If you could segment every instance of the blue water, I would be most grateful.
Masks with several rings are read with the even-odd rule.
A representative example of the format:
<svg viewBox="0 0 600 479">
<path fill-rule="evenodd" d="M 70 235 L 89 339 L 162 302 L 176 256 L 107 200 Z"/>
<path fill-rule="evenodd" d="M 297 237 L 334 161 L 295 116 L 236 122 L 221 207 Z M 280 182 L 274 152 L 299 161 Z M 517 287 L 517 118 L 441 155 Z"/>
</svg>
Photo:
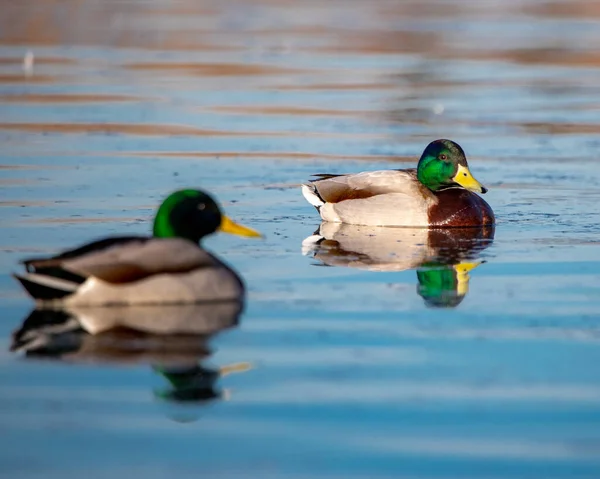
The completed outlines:
<svg viewBox="0 0 600 479">
<path fill-rule="evenodd" d="M 371 1 L 349 9 L 337 4 L 205 3 L 127 2 L 106 8 L 90 1 L 66 23 L 58 12 L 26 41 L 18 29 L 44 12 L 29 2 L 0 31 L 0 227 L 0 297 L 2 313 L 0 324 L 0 477 L 143 477 L 380 478 L 594 478 L 600 475 L 600 213 L 600 172 L 596 167 L 600 70 L 585 56 L 598 35 L 598 19 L 575 1 L 569 19 L 541 1 L 441 4 L 425 1 L 423 9 Z M 190 354 L 209 371 L 241 363 L 250 367 L 203 383 L 216 396 L 211 400 L 182 401 L 164 397 L 168 382 L 152 366 L 161 361 L 130 351 L 127 357 L 105 352 L 112 343 L 78 335 L 79 349 L 41 359 L 10 351 L 11 335 L 28 317 L 33 305 L 10 276 L 22 257 L 51 253 L 109 234 L 147 234 L 155 207 L 172 189 L 191 186 L 210 190 L 231 217 L 262 232 L 266 239 L 254 240 L 222 235 L 209 238 L 205 246 L 233 265 L 248 284 L 248 301 L 237 326 L 217 333 Z M 359 231 L 347 236 L 353 247 L 303 251 L 303 241 L 321 225 L 315 211 L 302 197 L 297 185 L 314 173 L 412 167 L 426 144 L 439 136 L 454 139 L 465 149 L 474 176 L 491 189 L 485 198 L 498 216 L 493 239 L 470 241 L 458 254 L 447 241 L 437 246 L 421 234 L 368 240 Z M 451 287 L 435 298 L 445 307 L 428 307 L 421 279 L 440 270 L 453 277 L 453 266 L 478 261 L 461 293 Z M 25 77 L 21 61 L 29 49 L 36 55 L 32 75 Z M 86 31 L 95 16 L 112 21 Z M 557 26 L 561 37 L 549 36 L 548 26 Z M 550 46 L 558 49 L 554 56 L 543 56 Z"/>
</svg>

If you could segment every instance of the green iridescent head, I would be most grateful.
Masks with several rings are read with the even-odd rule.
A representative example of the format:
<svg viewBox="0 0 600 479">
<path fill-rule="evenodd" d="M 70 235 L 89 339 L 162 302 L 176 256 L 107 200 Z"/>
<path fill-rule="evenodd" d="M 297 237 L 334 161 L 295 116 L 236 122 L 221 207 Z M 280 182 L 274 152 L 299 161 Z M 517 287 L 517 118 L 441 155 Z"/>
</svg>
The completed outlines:
<svg viewBox="0 0 600 479">
<path fill-rule="evenodd" d="M 425 300 L 426 305 L 430 307 L 447 308 L 455 307 L 461 303 L 468 291 L 470 277 L 469 272 L 480 264 L 479 262 L 464 262 L 453 265 L 448 265 L 432 263 L 422 265 L 421 269 L 417 270 L 418 285 L 417 290 L 418 294 Z"/>
<path fill-rule="evenodd" d="M 419 161 L 417 169 L 417 175 L 420 182 L 431 190 L 434 191 L 453 186 L 455 187 L 459 186 L 471 191 L 483 194 L 487 192 L 487 188 L 480 184 L 472 175 L 469 169 L 463 149 L 456 143 L 450 140 L 444 139 L 432 141 L 425 149 Z"/>
<path fill-rule="evenodd" d="M 163 238 L 170 237 L 176 237 L 185 238 L 197 243 L 202 238 L 217 231 L 249 237 L 261 237 L 260 233 L 250 228 L 237 224 L 222 213 L 220 208 L 213 198 L 203 191 L 190 189 L 174 191 L 163 202 L 156 213 L 153 231 L 154 236 Z"/>
</svg>

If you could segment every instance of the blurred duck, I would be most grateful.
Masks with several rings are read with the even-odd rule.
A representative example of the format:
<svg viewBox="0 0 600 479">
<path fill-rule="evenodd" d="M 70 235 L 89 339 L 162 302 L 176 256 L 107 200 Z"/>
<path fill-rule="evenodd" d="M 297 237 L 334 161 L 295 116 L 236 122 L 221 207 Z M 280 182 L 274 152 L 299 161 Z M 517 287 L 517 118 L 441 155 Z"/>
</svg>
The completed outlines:
<svg viewBox="0 0 600 479">
<path fill-rule="evenodd" d="M 35 258 L 22 261 L 26 269 L 26 273 L 14 275 L 39 306 L 90 305 L 98 306 L 115 305 L 185 303 L 226 300 L 242 300 L 245 290 L 243 282 L 234 270 L 199 245 L 202 238 L 218 231 L 249 237 L 260 237 L 259 232 L 234 222 L 222 213 L 216 202 L 206 192 L 190 189 L 176 191 L 167 197 L 156 212 L 152 236 L 124 236 L 101 239 L 49 258 Z"/>
<path fill-rule="evenodd" d="M 315 175 L 318 179 L 302 185 L 302 192 L 307 201 L 315 207 L 324 221 L 358 225 L 381 226 L 430 227 L 440 228 L 481 226 L 493 224 L 495 220 L 493 210 L 477 193 L 485 194 L 488 190 L 471 175 L 463 149 L 455 142 L 445 139 L 440 139 L 430 143 L 423 152 L 416 169 L 374 171 L 342 175 L 323 174 Z"/>
</svg>

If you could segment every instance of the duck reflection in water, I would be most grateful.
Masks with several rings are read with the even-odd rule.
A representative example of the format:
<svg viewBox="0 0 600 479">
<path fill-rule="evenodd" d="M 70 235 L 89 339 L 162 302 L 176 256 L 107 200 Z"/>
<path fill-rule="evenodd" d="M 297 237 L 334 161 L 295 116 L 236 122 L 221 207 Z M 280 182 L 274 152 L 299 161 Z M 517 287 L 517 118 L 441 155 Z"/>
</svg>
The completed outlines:
<svg viewBox="0 0 600 479">
<path fill-rule="evenodd" d="M 100 307 L 72 308 L 60 310 L 34 309 L 12 335 L 11 351 L 24 354 L 27 358 L 46 359 L 75 363 L 106 363 L 119 365 L 147 363 L 167 381 L 167 387 L 154 392 L 157 398 L 177 402 L 204 402 L 220 398 L 226 399 L 230 396 L 227 390 L 221 391 L 217 386 L 218 380 L 224 375 L 251 369 L 247 363 L 234 364 L 220 368 L 213 368 L 202 364 L 213 354 L 208 342 L 220 332 L 237 326 L 243 306 L 241 302 L 217 302 L 213 303 L 161 306 Z"/>
<path fill-rule="evenodd" d="M 325 266 L 340 266 L 380 272 L 402 271 L 412 269 L 416 270 L 418 283 L 417 292 L 429 307 L 453 308 L 459 305 L 468 291 L 470 277 L 469 272 L 484 261 L 478 260 L 482 251 L 493 242 L 494 226 L 437 229 L 376 227 L 351 225 L 328 222 L 323 222 L 317 231 L 302 242 L 302 254 L 311 256 Z"/>
</svg>

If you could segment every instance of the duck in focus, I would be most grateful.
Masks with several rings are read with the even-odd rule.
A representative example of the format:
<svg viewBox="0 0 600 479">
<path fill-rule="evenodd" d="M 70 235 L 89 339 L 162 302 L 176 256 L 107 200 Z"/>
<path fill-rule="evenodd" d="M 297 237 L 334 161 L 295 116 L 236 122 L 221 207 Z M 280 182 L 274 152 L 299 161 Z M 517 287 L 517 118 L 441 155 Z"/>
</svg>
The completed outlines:
<svg viewBox="0 0 600 479">
<path fill-rule="evenodd" d="M 457 143 L 446 139 L 432 141 L 425 149 L 416 169 L 374 171 L 343 175 L 319 174 L 317 179 L 302 185 L 302 192 L 307 201 L 315 207 L 324 221 L 358 225 L 379 226 L 447 228 L 452 227 L 470 227 L 492 225 L 495 221 L 494 213 L 488 203 L 477 194 L 485 194 L 488 190 L 474 178 L 470 171 L 464 151 Z"/>
<path fill-rule="evenodd" d="M 213 198 L 201 190 L 186 189 L 173 192 L 165 199 L 156 212 L 152 236 L 123 236 L 100 239 L 52 257 L 27 259 L 22 261 L 27 272 L 14 275 L 39 306 L 95 306 L 149 304 L 176 304 L 215 301 L 242 300 L 245 292 L 243 281 L 234 270 L 200 245 L 202 238 L 218 231 L 249 237 L 261 237 L 257 231 L 236 223 L 223 214 Z"/>
</svg>

